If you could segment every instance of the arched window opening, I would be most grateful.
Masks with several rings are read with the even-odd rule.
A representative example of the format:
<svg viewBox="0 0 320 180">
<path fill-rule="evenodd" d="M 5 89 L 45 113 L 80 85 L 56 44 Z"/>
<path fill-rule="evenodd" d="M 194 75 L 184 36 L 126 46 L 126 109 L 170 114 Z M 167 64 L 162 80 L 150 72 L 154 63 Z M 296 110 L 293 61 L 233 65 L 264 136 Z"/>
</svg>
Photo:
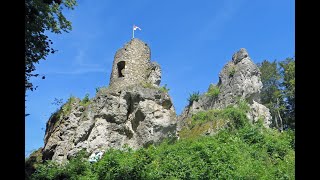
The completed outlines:
<svg viewBox="0 0 320 180">
<path fill-rule="evenodd" d="M 118 77 L 124 77 L 125 62 L 126 61 L 121 61 L 117 63 L 118 73 Z"/>
</svg>

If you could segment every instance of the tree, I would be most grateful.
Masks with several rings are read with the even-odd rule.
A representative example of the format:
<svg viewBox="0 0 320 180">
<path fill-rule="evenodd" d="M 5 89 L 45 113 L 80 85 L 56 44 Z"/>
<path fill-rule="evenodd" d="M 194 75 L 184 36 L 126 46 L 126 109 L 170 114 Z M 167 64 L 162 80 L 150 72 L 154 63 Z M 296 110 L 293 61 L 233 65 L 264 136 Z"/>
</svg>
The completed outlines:
<svg viewBox="0 0 320 180">
<path fill-rule="evenodd" d="M 64 7 L 73 10 L 76 5 L 76 0 L 25 0 L 25 93 L 28 89 L 32 91 L 37 88 L 30 82 L 30 77 L 39 77 L 39 74 L 32 73 L 36 70 L 35 65 L 37 62 L 38 64 L 41 59 L 45 60 L 49 53 L 54 53 L 57 51 L 50 47 L 53 42 L 45 34 L 46 31 L 50 31 L 53 33 L 60 34 L 63 32 L 68 32 L 72 29 L 71 22 L 66 19 L 62 12 Z M 46 77 L 42 76 L 42 80 Z"/>
<path fill-rule="evenodd" d="M 261 72 L 261 80 L 263 84 L 263 87 L 261 91 L 261 103 L 267 106 L 270 110 L 273 121 L 272 120 L 272 125 L 281 131 L 283 129 L 283 125 L 282 118 L 280 112 L 283 108 L 283 107 L 279 102 L 279 98 L 281 103 L 282 101 L 282 96 L 280 88 L 280 82 L 281 76 L 279 72 L 278 65 L 276 61 L 270 62 L 266 60 L 265 60 L 260 64 L 258 64 L 259 68 Z"/>
<path fill-rule="evenodd" d="M 285 117 L 286 124 L 290 127 L 294 128 L 295 126 L 295 59 L 293 58 L 286 58 L 285 60 L 279 63 L 279 64 L 281 68 L 280 73 L 282 77 L 283 81 L 282 80 L 281 86 L 284 90 L 282 92 L 284 97 L 285 111 L 283 112 L 286 118 Z"/>
<path fill-rule="evenodd" d="M 288 59 L 278 62 L 275 61 L 271 62 L 265 60 L 260 64 L 258 64 L 259 68 L 261 72 L 261 80 L 263 84 L 263 87 L 261 91 L 261 103 L 265 105 L 270 109 L 271 115 L 273 120 L 272 125 L 281 131 L 283 130 L 285 126 L 289 128 L 294 129 L 295 115 L 295 63 L 293 58 L 286 58 Z"/>
</svg>

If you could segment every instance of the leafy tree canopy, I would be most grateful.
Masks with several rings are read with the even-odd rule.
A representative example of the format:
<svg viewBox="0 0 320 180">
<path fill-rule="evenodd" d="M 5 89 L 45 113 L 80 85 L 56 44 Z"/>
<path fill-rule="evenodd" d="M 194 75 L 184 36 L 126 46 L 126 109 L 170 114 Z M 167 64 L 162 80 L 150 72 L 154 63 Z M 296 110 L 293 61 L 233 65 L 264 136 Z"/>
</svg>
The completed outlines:
<svg viewBox="0 0 320 180">
<path fill-rule="evenodd" d="M 261 103 L 265 105 L 270 109 L 273 120 L 273 126 L 277 128 L 282 131 L 286 127 L 294 129 L 295 115 L 295 58 L 286 58 L 285 60 L 278 62 L 274 61 L 270 62 L 266 60 L 259 64 L 258 65 L 261 72 L 261 79 L 263 86 L 261 93 Z"/>
<path fill-rule="evenodd" d="M 57 51 L 49 46 L 53 43 L 44 32 L 48 31 L 53 33 L 60 34 L 63 32 L 68 32 L 72 29 L 71 22 L 66 19 L 62 12 L 64 8 L 73 10 L 76 5 L 76 0 L 25 0 L 25 91 L 30 90 L 32 91 L 36 89 L 30 81 L 30 77 L 37 77 L 40 75 L 33 73 L 36 69 L 35 64 L 40 62 L 38 61 L 42 59 L 45 60 L 50 53 L 54 53 Z M 43 75 L 42 79 L 46 78 Z"/>
</svg>

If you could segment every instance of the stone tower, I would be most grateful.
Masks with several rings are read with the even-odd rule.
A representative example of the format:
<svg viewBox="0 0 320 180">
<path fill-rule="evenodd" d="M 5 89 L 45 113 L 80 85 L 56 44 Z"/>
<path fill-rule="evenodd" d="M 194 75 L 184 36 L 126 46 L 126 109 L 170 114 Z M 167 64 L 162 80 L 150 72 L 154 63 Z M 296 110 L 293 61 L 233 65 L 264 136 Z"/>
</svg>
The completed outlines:
<svg viewBox="0 0 320 180">
<path fill-rule="evenodd" d="M 126 44 L 125 43 L 124 47 L 118 50 L 115 55 L 111 74 L 109 87 L 114 90 L 119 90 L 130 85 L 137 84 L 144 82 L 149 82 L 155 85 L 160 85 L 161 72 L 160 67 L 157 63 L 151 63 L 150 59 L 151 55 L 150 49 L 146 43 L 136 38 L 134 38 Z M 159 76 L 158 78 L 154 76 Z"/>
</svg>

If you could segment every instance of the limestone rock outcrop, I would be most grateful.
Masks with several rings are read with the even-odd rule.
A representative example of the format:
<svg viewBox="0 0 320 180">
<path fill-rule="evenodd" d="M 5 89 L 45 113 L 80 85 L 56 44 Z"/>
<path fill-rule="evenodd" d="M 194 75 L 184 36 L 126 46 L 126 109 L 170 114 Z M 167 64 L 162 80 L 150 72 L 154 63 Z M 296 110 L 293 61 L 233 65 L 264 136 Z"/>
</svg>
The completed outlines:
<svg viewBox="0 0 320 180">
<path fill-rule="evenodd" d="M 121 149 L 126 144 L 135 149 L 157 143 L 167 137 L 176 137 L 176 116 L 173 104 L 168 94 L 155 88 L 146 88 L 136 85 L 116 93 L 106 93 L 107 90 L 102 89 L 98 92 L 96 97 L 91 100 L 92 102 L 81 112 L 84 106 L 79 105 L 80 100 L 75 98 L 71 104 L 71 110 L 69 114 L 58 117 L 54 116 L 48 121 L 45 139 L 45 144 L 43 152 L 45 159 L 52 159 L 61 162 L 74 155 L 82 149 L 86 149 L 90 153 L 99 150 L 111 148 Z M 64 107 L 69 105 L 67 103 Z"/>
<path fill-rule="evenodd" d="M 159 86 L 161 81 L 161 68 L 159 64 L 155 62 L 152 62 L 150 70 L 150 73 L 148 77 L 148 82 L 156 86 Z"/>
<path fill-rule="evenodd" d="M 197 112 L 212 109 L 222 109 L 229 105 L 235 104 L 238 98 L 246 99 L 249 103 L 251 109 L 247 115 L 251 122 L 256 122 L 261 116 L 265 118 L 264 126 L 269 126 L 271 117 L 268 108 L 260 104 L 260 91 L 262 87 L 262 83 L 260 79 L 260 72 L 257 66 L 251 60 L 247 51 L 242 48 L 232 56 L 232 60 L 227 63 L 219 74 L 219 81 L 216 86 L 221 92 L 215 96 L 201 95 L 199 99 L 186 107 L 180 116 L 177 117 L 172 101 L 168 93 L 165 89 L 160 87 L 161 77 L 161 68 L 159 64 L 150 61 L 151 57 L 151 51 L 147 44 L 138 39 L 134 38 L 117 51 L 113 63 L 109 86 L 105 88 L 100 88 L 95 97 L 90 100 L 81 100 L 75 97 L 71 97 L 60 109 L 51 116 L 47 123 L 44 141 L 44 146 L 42 150 L 42 160 L 53 160 L 61 163 L 66 161 L 72 157 L 81 150 L 85 150 L 90 154 L 99 151 L 104 151 L 110 148 L 121 149 L 126 146 L 136 149 L 150 145 L 159 143 L 166 138 L 177 138 L 178 133 L 185 124 L 187 119 Z M 212 129 L 206 134 L 213 134 L 217 132 Z"/>
<path fill-rule="evenodd" d="M 82 149 L 86 150 L 89 154 L 98 151 L 110 148 L 121 149 L 126 145 L 134 149 L 147 146 L 153 144 L 159 143 L 165 138 L 171 137 L 176 138 L 176 115 L 174 107 L 169 94 L 159 88 L 161 77 L 161 70 L 160 65 L 154 62 L 150 63 L 150 49 L 143 41 L 134 38 L 116 53 L 109 87 L 105 88 L 100 88 L 95 97 L 88 102 L 83 102 L 77 98 L 71 98 L 60 110 L 53 114 L 47 123 L 43 152 L 43 159 L 49 159 L 59 162 L 63 162 L 69 159 Z M 147 82 L 148 86 L 144 86 Z"/>
<path fill-rule="evenodd" d="M 242 48 L 232 56 L 232 60 L 230 61 L 224 66 L 219 75 L 219 81 L 216 86 L 219 88 L 220 92 L 217 97 L 211 97 L 204 94 L 200 96 L 199 100 L 194 102 L 186 107 L 178 118 L 178 131 L 185 125 L 185 121 L 187 118 L 200 111 L 211 109 L 220 109 L 224 108 L 229 105 L 232 105 L 236 103 L 238 98 L 242 98 L 247 100 L 251 108 L 251 112 L 248 113 L 248 117 L 253 121 L 256 121 L 258 117 L 262 116 L 265 120 L 264 124 L 267 128 L 269 126 L 271 118 L 270 113 L 268 108 L 261 104 L 259 104 L 260 100 L 260 92 L 262 88 L 261 75 L 259 68 L 253 62 L 249 56 L 248 52 L 243 48 Z"/>
</svg>

